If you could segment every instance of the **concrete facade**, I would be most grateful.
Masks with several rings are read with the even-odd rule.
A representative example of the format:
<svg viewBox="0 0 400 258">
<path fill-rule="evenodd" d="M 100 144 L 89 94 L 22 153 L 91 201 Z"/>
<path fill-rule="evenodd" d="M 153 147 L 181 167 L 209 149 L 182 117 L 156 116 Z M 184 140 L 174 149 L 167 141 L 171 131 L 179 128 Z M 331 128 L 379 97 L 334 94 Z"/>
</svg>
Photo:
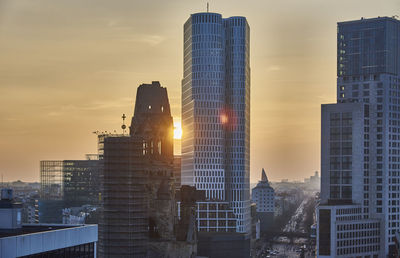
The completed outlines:
<svg viewBox="0 0 400 258">
<path fill-rule="evenodd" d="M 35 227 L 33 228 L 45 227 L 50 228 L 46 231 L 26 234 L 22 234 L 5 237 L 0 237 L 0 257 L 5 258 L 13 258 L 23 256 L 33 255 L 46 252 L 77 246 L 90 243 L 94 243 L 94 250 L 97 248 L 95 247 L 98 237 L 98 229 L 97 225 L 86 225 L 72 226 L 60 229 L 50 229 L 62 225 L 42 224 L 34 224 L 33 226 L 25 225 L 21 228 Z M 93 257 L 97 257 L 95 253 Z"/>
<path fill-rule="evenodd" d="M 400 23 L 396 18 L 380 17 L 338 23 L 337 44 L 337 104 L 322 105 L 321 158 L 321 202 L 319 210 L 318 233 L 330 228 L 338 234 L 317 234 L 317 256 L 336 257 L 340 255 L 344 257 L 364 256 L 369 257 L 391 257 L 395 251 L 395 235 L 400 229 L 400 159 L 398 158 L 400 143 Z M 356 204 L 358 216 L 357 220 L 344 218 L 340 223 L 335 219 L 341 209 L 351 211 Z M 350 232 L 343 232 L 346 237 L 343 248 L 339 245 L 341 233 L 337 232 L 341 228 Z M 374 231 L 367 233 L 371 238 L 364 241 L 358 241 L 360 236 L 373 227 Z M 379 244 L 375 242 L 379 234 Z M 347 210 L 343 205 L 350 205 Z M 327 225 L 328 220 L 332 225 Z"/>
</svg>

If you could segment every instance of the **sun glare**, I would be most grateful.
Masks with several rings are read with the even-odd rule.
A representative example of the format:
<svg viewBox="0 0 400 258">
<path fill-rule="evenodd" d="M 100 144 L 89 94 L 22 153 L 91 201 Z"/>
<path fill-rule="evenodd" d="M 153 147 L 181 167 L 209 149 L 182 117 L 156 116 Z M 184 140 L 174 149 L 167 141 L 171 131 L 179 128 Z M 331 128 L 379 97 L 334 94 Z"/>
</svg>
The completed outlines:
<svg viewBox="0 0 400 258">
<path fill-rule="evenodd" d="M 179 122 L 174 122 L 174 139 L 181 139 L 182 137 L 182 132 L 181 123 Z"/>
</svg>

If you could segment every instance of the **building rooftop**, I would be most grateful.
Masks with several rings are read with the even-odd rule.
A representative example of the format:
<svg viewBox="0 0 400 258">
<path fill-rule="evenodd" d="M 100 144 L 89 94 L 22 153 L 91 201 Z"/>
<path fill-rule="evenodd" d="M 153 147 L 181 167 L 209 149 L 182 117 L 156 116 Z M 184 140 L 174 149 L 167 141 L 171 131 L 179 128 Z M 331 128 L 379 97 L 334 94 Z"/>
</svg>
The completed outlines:
<svg viewBox="0 0 400 258">
<path fill-rule="evenodd" d="M 262 169 L 261 182 L 260 180 L 256 187 L 252 188 L 254 189 L 261 188 L 269 188 L 273 189 L 270 185 L 270 183 L 269 182 L 265 171 L 264 168 Z"/>
<path fill-rule="evenodd" d="M 25 257 L 33 255 L 35 258 L 38 253 L 40 257 L 45 257 L 46 254 L 51 255 L 46 257 L 55 257 L 55 253 L 59 254 L 61 252 L 70 252 L 71 257 L 81 257 L 82 252 L 87 254 L 94 253 L 95 244 L 94 243 L 98 241 L 98 225 L 67 225 L 54 225 L 36 224 L 34 225 L 24 225 L 17 229 L 9 230 L 8 232 L 0 231 L 0 257 L 4 258 Z M 79 251 L 75 248 L 79 246 L 81 247 L 86 244 L 85 251 L 79 250 Z M 93 255 L 84 257 L 94 257 Z"/>
<path fill-rule="evenodd" d="M 76 228 L 85 226 L 87 225 L 73 225 L 51 224 L 25 224 L 27 225 L 22 225 L 22 227 L 17 229 L 0 229 L 0 238 L 8 237 L 25 235 L 43 232 L 49 231 L 62 230 L 60 229 Z"/>
<path fill-rule="evenodd" d="M 363 22 L 368 22 L 380 20 L 388 20 L 398 22 L 400 22 L 400 19 L 399 21 L 396 17 L 398 16 L 387 17 L 389 16 L 381 16 L 383 17 L 378 16 L 378 17 L 369 18 L 361 17 L 360 19 L 356 20 L 346 21 L 338 22 L 339 25 L 343 24 L 347 24 Z"/>
</svg>

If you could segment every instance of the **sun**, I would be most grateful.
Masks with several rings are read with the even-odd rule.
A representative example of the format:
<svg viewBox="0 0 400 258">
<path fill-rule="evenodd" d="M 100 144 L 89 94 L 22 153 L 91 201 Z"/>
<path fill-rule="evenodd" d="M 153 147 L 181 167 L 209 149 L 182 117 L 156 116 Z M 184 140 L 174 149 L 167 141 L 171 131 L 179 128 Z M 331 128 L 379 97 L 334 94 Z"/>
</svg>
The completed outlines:
<svg viewBox="0 0 400 258">
<path fill-rule="evenodd" d="M 182 137 L 182 132 L 181 123 L 180 121 L 176 121 L 175 123 L 174 121 L 174 139 L 181 139 Z"/>
</svg>

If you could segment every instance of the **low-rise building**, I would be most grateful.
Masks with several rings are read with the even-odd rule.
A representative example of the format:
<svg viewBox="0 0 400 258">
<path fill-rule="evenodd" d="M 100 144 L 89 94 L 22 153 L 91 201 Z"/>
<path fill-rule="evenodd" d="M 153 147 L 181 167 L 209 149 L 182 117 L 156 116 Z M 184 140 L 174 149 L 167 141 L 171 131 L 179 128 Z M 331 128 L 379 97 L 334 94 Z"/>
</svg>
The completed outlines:
<svg viewBox="0 0 400 258">
<path fill-rule="evenodd" d="M 79 225 L 45 224 L 22 224 L 21 217 L 21 205 L 13 201 L 11 189 L 2 189 L 2 197 L 0 201 L 0 257 L 4 258 L 25 257 L 50 257 L 81 257 L 96 258 L 97 229 L 97 225 Z"/>
</svg>

